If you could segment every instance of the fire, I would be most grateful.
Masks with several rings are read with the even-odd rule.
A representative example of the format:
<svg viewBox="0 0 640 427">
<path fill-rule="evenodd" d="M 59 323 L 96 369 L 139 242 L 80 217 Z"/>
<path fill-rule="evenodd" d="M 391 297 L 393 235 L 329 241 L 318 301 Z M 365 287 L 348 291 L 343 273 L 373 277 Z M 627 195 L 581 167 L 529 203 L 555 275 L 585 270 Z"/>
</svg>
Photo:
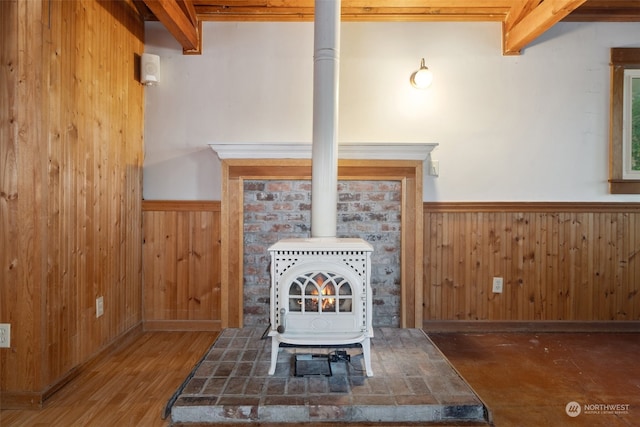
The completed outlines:
<svg viewBox="0 0 640 427">
<path fill-rule="evenodd" d="M 317 284 L 320 289 L 319 293 L 317 288 L 312 291 L 312 295 L 320 295 L 321 304 L 321 308 L 323 312 L 331 312 L 335 311 L 336 302 L 336 298 L 329 298 L 326 296 L 335 296 L 335 291 L 334 286 L 330 284 L 326 286 L 324 284 L 324 275 L 319 275 L 315 277 L 315 279 Z M 318 302 L 317 298 L 313 298 L 314 302 L 317 307 Z"/>
</svg>

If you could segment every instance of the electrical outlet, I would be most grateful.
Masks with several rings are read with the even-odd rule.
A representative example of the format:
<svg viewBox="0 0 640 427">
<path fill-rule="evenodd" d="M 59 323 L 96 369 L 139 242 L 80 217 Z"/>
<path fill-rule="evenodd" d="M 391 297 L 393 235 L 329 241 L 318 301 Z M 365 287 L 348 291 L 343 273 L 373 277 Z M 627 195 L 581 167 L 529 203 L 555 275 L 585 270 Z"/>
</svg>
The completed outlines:
<svg viewBox="0 0 640 427">
<path fill-rule="evenodd" d="M 9 324 L 0 324 L 0 348 L 10 348 L 10 337 L 11 325 Z"/>
<path fill-rule="evenodd" d="M 492 289 L 493 293 L 502 293 L 503 291 L 503 278 L 501 277 L 494 277 L 493 280 L 493 284 Z"/>
<path fill-rule="evenodd" d="M 103 296 L 99 296 L 96 300 L 96 318 L 97 318 L 101 317 L 104 313 L 104 303 Z"/>
</svg>

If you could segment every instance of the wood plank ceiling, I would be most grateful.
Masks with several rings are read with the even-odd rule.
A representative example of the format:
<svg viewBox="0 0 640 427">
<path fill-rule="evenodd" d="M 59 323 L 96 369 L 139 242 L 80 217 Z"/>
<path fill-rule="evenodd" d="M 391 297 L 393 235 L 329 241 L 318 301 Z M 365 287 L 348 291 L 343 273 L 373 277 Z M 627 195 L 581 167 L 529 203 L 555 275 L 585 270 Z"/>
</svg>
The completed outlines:
<svg viewBox="0 0 640 427">
<path fill-rule="evenodd" d="M 396 22 L 423 21 L 495 21 L 503 23 L 502 52 L 506 55 L 517 55 L 530 43 L 559 21 L 610 22 L 640 22 L 640 0 L 342 0 L 342 21 L 392 21 Z M 313 21 L 314 0 L 132 0 L 144 20 L 160 20 L 181 45 L 185 54 L 200 54 L 202 46 L 202 21 Z"/>
</svg>

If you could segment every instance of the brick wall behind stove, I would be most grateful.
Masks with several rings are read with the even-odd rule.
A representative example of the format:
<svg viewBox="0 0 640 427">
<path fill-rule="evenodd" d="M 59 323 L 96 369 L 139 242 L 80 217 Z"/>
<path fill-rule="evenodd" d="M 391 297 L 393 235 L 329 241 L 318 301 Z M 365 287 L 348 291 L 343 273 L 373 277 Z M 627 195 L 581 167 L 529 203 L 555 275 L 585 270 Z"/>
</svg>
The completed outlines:
<svg viewBox="0 0 640 427">
<path fill-rule="evenodd" d="M 306 180 L 286 181 L 269 180 L 265 181 L 244 181 L 244 325 L 269 325 L 269 294 L 270 280 L 268 247 L 284 238 L 308 238 L 311 233 L 311 182 Z M 337 237 L 359 237 L 373 245 L 371 282 L 373 294 L 373 325 L 398 327 L 400 320 L 400 273 L 401 183 L 397 181 L 340 181 L 338 187 L 338 206 Z"/>
</svg>

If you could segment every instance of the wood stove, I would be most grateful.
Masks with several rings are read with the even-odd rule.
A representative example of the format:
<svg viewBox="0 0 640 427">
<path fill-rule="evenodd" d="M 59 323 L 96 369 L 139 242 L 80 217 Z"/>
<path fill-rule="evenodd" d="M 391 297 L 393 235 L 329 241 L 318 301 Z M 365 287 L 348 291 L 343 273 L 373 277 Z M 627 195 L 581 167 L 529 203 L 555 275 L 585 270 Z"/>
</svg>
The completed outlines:
<svg viewBox="0 0 640 427">
<path fill-rule="evenodd" d="M 372 376 L 370 352 L 370 340 L 373 336 L 372 321 L 372 293 L 370 283 L 372 246 L 362 239 L 350 238 L 309 238 L 305 239 L 283 239 L 269 248 L 271 257 L 270 324 L 269 335 L 273 339 L 269 375 L 275 373 L 280 344 L 324 346 L 343 346 L 351 344 L 361 344 L 367 376 Z"/>
<path fill-rule="evenodd" d="M 373 249 L 366 241 L 359 239 L 336 239 L 337 219 L 338 153 L 337 124 L 340 21 L 340 0 L 316 0 L 314 11 L 314 84 L 313 99 L 311 239 L 286 239 L 278 242 L 269 249 L 272 258 L 271 267 L 270 334 L 272 341 L 270 376 L 275 373 L 280 344 L 337 346 L 358 343 L 362 346 L 367 375 L 373 375 L 370 360 L 370 339 L 373 335 L 371 320 L 370 256 Z"/>
</svg>

